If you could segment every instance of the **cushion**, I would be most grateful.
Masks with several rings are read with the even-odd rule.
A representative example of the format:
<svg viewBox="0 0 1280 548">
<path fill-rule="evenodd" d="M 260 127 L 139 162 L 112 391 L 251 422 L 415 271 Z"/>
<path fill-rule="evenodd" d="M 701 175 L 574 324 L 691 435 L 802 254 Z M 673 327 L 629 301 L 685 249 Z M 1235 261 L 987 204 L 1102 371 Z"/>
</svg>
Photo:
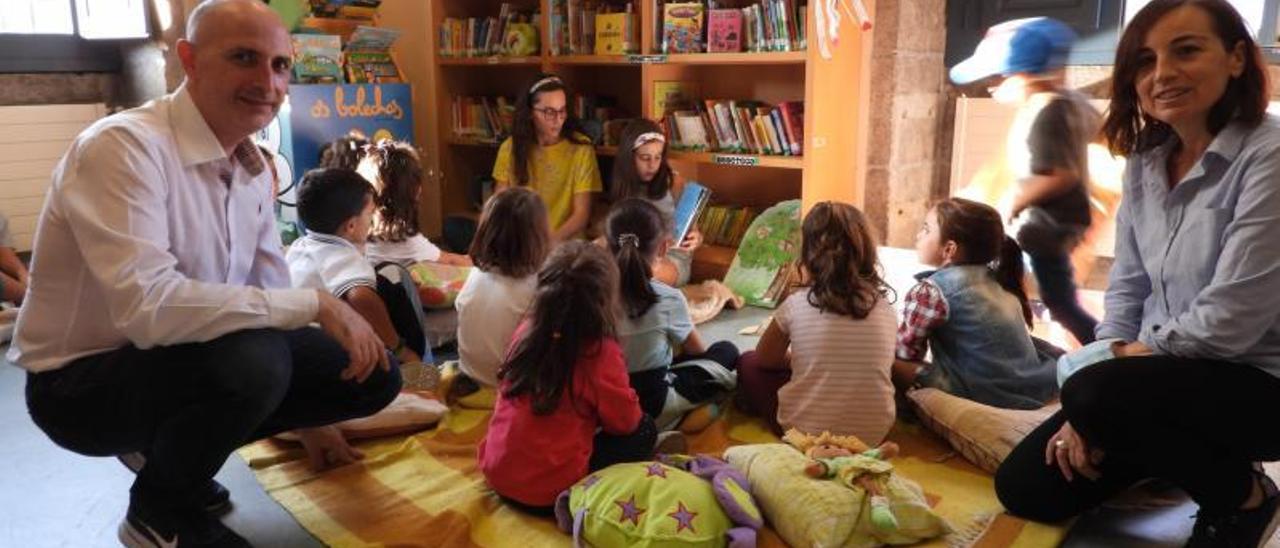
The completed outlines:
<svg viewBox="0 0 1280 548">
<path fill-rule="evenodd" d="M 417 262 L 408 267 L 411 276 L 419 288 L 419 296 L 423 306 L 430 309 L 436 309 L 453 308 L 457 296 L 471 271 L 472 267 L 448 265 L 434 262 Z"/>
<path fill-rule="evenodd" d="M 1060 405 L 1056 402 L 1036 410 L 1016 410 L 996 408 L 969 400 L 932 388 L 924 388 L 911 391 L 907 394 L 923 424 L 946 440 L 951 447 L 978 467 L 993 474 L 1004 459 L 1023 438 L 1058 410 Z"/>
<path fill-rule="evenodd" d="M 577 541 L 593 546 L 724 546 L 728 541 L 727 535 L 734 525 L 719 503 L 711 483 L 683 470 L 658 462 L 640 462 L 614 465 L 589 475 L 560 496 L 557 513 L 561 528 L 573 532 Z"/>
<path fill-rule="evenodd" d="M 337 426 L 348 440 L 362 439 L 412 433 L 424 430 L 436 424 L 444 415 L 448 409 L 442 402 L 412 391 L 402 391 L 389 405 L 374 415 L 340 422 Z M 290 431 L 275 435 L 276 438 L 297 442 L 298 437 Z"/>
<path fill-rule="evenodd" d="M 809 478 L 803 471 L 810 460 L 791 446 L 783 444 L 757 444 L 732 447 L 725 451 L 725 459 L 736 468 L 746 473 L 752 493 L 775 531 L 791 546 L 868 547 L 890 544 L 908 544 L 950 533 L 951 527 L 931 510 L 919 486 L 895 473 L 888 481 L 886 496 L 898 523 L 897 531 L 878 529 L 871 522 L 870 501 L 863 489 L 851 489 L 839 481 Z"/>
<path fill-rule="evenodd" d="M 685 296 L 687 301 L 691 319 L 696 324 L 701 324 L 716 317 L 724 308 L 737 309 L 744 305 L 743 299 L 722 283 L 716 280 L 708 280 L 699 284 L 686 286 L 681 289 Z"/>
</svg>

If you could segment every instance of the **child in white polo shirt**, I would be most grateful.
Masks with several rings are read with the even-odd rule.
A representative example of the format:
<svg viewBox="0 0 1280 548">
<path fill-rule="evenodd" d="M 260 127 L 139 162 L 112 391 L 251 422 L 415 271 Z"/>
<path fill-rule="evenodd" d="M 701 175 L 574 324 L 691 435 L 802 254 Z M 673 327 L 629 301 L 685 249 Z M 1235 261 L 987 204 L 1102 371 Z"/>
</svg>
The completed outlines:
<svg viewBox="0 0 1280 548">
<path fill-rule="evenodd" d="M 364 256 L 364 247 L 371 227 L 374 189 L 361 175 L 349 169 L 331 168 L 310 170 L 301 180 L 297 203 L 299 217 L 308 233 L 292 243 L 286 256 L 293 285 L 302 288 L 324 289 L 348 303 L 369 322 L 386 345 L 402 363 L 419 362 L 420 358 L 398 335 L 384 302 L 377 292 L 377 278 L 374 270 Z"/>
</svg>

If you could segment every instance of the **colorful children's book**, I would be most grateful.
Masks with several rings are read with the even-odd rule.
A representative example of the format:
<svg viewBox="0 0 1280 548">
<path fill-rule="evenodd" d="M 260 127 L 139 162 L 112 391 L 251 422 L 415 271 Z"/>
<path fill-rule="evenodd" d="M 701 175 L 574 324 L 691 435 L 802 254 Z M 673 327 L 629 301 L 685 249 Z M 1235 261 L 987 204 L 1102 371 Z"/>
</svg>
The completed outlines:
<svg viewBox="0 0 1280 548">
<path fill-rule="evenodd" d="M 339 35 L 317 34 L 293 34 L 292 38 L 295 58 L 294 69 L 294 77 L 296 82 L 321 83 L 341 83 L 342 74 L 341 57 L 341 39 Z"/>
<path fill-rule="evenodd" d="M 631 39 L 633 32 L 635 15 L 628 13 L 602 13 L 594 16 L 595 24 L 595 55 L 620 55 L 636 51 Z"/>
<path fill-rule="evenodd" d="M 682 242 L 709 201 L 711 193 L 709 189 L 694 181 L 689 181 L 685 185 L 673 212 L 673 228 L 672 235 L 675 242 Z"/>
<path fill-rule="evenodd" d="M 737 9 L 716 9 L 710 11 L 708 16 L 707 47 L 707 52 L 741 52 L 742 39 L 742 12 Z"/>
<path fill-rule="evenodd" d="M 669 54 L 682 53 L 700 53 L 704 51 L 702 36 L 705 6 L 700 3 L 669 3 L 663 7 L 663 44 L 664 52 Z"/>
<path fill-rule="evenodd" d="M 725 285 L 744 298 L 747 304 L 768 308 L 775 308 L 784 292 L 787 280 L 778 280 L 780 275 L 787 276 L 787 267 L 796 260 L 800 246 L 801 200 L 788 200 L 777 204 L 761 213 L 748 227 L 724 281 Z"/>
</svg>

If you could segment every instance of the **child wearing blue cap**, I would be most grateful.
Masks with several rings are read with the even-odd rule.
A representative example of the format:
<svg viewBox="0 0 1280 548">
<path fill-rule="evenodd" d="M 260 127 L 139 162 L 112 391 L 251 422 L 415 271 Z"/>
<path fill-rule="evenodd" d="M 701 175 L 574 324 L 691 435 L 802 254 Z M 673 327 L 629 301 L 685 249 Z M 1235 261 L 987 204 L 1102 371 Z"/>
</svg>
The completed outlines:
<svg viewBox="0 0 1280 548">
<path fill-rule="evenodd" d="M 1044 303 L 1055 320 L 1067 328 L 1082 345 L 1092 342 L 1097 321 L 1079 305 L 1070 256 L 1091 222 L 1088 183 L 1087 145 L 1097 136 L 1101 118 L 1083 95 L 1065 88 L 1062 69 L 1077 35 L 1063 23 L 1047 17 L 1012 20 L 990 28 L 973 55 L 950 70 L 951 80 L 962 85 L 989 79 L 993 99 L 1019 108 L 1006 142 L 1006 162 L 1018 183 L 1007 211 L 1010 221 L 1017 221 L 1016 238 L 1029 257 Z"/>
</svg>

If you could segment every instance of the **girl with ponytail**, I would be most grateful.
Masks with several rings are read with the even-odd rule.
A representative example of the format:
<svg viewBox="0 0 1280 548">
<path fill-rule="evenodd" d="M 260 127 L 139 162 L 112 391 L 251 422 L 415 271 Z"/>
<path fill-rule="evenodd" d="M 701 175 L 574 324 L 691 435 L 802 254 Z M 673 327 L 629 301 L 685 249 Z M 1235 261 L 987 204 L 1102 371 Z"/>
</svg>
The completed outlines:
<svg viewBox="0 0 1280 548">
<path fill-rule="evenodd" d="M 618 334 L 624 350 L 633 388 L 637 391 L 644 413 L 656 419 L 659 428 L 671 428 L 688 412 L 733 388 L 735 384 L 734 370 L 739 351 L 731 342 L 723 341 L 707 346 L 694 327 L 684 295 L 677 289 L 654 279 L 654 265 L 667 254 L 669 243 L 667 225 L 658 209 L 644 198 L 626 198 L 614 205 L 606 221 L 605 236 L 620 274 L 619 293 L 622 308 L 618 326 Z"/>
<path fill-rule="evenodd" d="M 537 287 L 527 319 L 518 327 L 499 374 L 498 397 L 488 430 L 478 449 L 479 466 L 489 485 L 507 502 L 520 509 L 550 517 L 556 496 L 592 471 L 617 463 L 648 460 L 653 455 L 657 433 L 652 420 L 642 414 L 635 391 L 629 386 L 623 354 L 614 335 L 618 271 L 606 253 L 597 246 L 586 242 L 566 242 L 554 250 L 537 276 Z"/>
<path fill-rule="evenodd" d="M 1019 409 L 1038 408 L 1056 395 L 1055 361 L 1062 351 L 1029 335 L 1033 317 L 1023 285 L 1024 270 L 1020 246 L 1005 233 L 999 212 L 987 205 L 955 197 L 939 203 L 929 211 L 915 242 L 919 261 L 939 269 L 918 275 L 919 283 L 906 294 L 903 320 L 898 331 L 894 382 L 901 388 L 917 386 L 932 387 L 991 406 Z M 932 350 L 933 363 L 924 362 L 925 353 Z"/>
</svg>

